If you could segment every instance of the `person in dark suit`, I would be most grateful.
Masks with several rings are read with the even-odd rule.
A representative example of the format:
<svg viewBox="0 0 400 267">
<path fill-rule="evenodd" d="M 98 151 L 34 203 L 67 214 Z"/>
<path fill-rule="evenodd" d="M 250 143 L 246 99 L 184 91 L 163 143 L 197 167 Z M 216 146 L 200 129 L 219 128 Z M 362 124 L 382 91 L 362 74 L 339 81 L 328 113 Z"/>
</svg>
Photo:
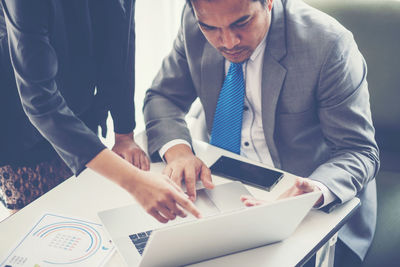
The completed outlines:
<svg viewBox="0 0 400 267">
<path fill-rule="evenodd" d="M 358 263 L 364 258 L 374 235 L 376 216 L 376 186 L 374 178 L 379 168 L 379 152 L 374 136 L 375 131 L 372 123 L 366 74 L 366 64 L 350 32 L 332 18 L 300 1 L 292 0 L 192 0 L 187 3 L 182 15 L 181 27 L 171 52 L 165 59 L 160 70 L 146 94 L 144 111 L 150 156 L 163 158 L 167 164 L 164 172 L 179 185 L 184 179 L 190 198 L 195 199 L 195 181 L 200 178 L 206 187 L 211 186 L 210 170 L 192 152 L 190 135 L 184 117 L 194 100 L 198 97 L 204 109 L 207 130 L 211 144 L 252 159 L 297 175 L 299 180 L 282 196 L 287 197 L 313 191 L 322 191 L 322 197 L 316 204 L 317 208 L 329 209 L 356 196 L 360 198 L 362 205 L 344 227 L 340 230 L 338 252 L 346 249 L 345 257 L 352 255 Z M 257 205 L 261 201 L 247 197 L 242 200 L 248 205 Z"/>
<path fill-rule="evenodd" d="M 73 174 L 78 175 L 88 167 L 116 182 L 132 194 L 147 211 L 160 221 L 166 222 L 177 215 L 184 216 L 183 207 L 198 216 L 198 211 L 179 188 L 163 176 L 149 173 L 149 161 L 146 155 L 134 141 L 133 132 L 135 127 L 134 98 L 134 63 L 135 57 L 134 0 L 38 0 L 34 1 L 16 0 L 2 0 L 0 6 L 0 124 L 0 176 L 2 199 L 7 208 L 13 211 L 20 209 Z M 110 152 L 97 137 L 98 125 L 105 135 L 105 121 L 109 111 L 114 121 L 115 145 Z"/>
</svg>

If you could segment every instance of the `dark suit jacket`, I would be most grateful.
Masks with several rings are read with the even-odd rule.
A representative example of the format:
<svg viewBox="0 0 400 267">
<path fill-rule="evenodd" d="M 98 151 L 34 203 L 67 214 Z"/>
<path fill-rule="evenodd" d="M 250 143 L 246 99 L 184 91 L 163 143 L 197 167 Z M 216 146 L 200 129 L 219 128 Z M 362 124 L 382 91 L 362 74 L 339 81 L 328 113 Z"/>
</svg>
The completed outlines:
<svg viewBox="0 0 400 267">
<path fill-rule="evenodd" d="M 374 179 L 379 167 L 378 148 L 374 139 L 374 129 L 371 118 L 365 61 L 359 51 L 351 33 L 332 18 L 297 0 L 276 0 L 272 9 L 272 19 L 267 38 L 262 70 L 262 111 L 264 135 L 275 166 L 302 177 L 307 177 L 325 184 L 341 203 L 359 195 L 363 205 L 339 233 L 339 237 L 363 259 L 374 234 L 376 215 L 376 188 Z M 183 139 L 191 142 L 190 135 L 185 123 L 184 116 L 197 96 L 203 105 L 208 131 L 211 132 L 215 110 L 224 75 L 224 60 L 221 54 L 208 43 L 201 32 L 190 8 L 186 7 L 183 14 L 181 27 L 172 51 L 164 61 L 160 70 L 146 96 L 144 110 L 148 139 L 149 153 L 155 154 L 164 144 L 174 139 Z"/>
<path fill-rule="evenodd" d="M 37 0 L 33 1 L 17 0 L 2 0 L 0 7 L 0 121 L 3 129 L 0 133 L 0 161 L 6 162 L 20 155 L 45 139 L 47 139 L 76 175 L 84 169 L 85 164 L 101 151 L 105 147 L 89 128 L 96 129 L 98 124 L 105 119 L 109 110 L 114 120 L 115 133 L 130 133 L 135 126 L 133 97 L 134 91 L 134 0 Z"/>
</svg>

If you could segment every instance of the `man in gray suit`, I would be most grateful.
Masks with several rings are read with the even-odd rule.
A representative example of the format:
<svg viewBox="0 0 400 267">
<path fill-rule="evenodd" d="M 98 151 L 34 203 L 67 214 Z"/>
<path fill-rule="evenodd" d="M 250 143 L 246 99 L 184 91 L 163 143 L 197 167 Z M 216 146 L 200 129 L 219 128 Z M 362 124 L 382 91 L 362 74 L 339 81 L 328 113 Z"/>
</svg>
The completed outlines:
<svg viewBox="0 0 400 267">
<path fill-rule="evenodd" d="M 218 108 L 225 77 L 231 76 L 227 69 L 236 63 L 241 64 L 245 90 L 243 104 L 239 154 L 298 175 L 296 183 L 284 196 L 290 196 L 320 189 L 323 194 L 316 207 L 329 209 L 358 195 L 362 202 L 361 207 L 346 225 L 340 230 L 338 252 L 344 251 L 346 259 L 350 248 L 351 254 L 359 265 L 366 254 L 374 234 L 376 215 L 376 187 L 374 178 L 379 168 L 379 153 L 375 140 L 370 111 L 365 62 L 357 47 L 351 33 L 332 18 L 312 8 L 301 1 L 288 0 L 191 0 L 184 8 L 181 27 L 171 52 L 165 59 L 161 68 L 146 96 L 144 109 L 150 156 L 160 155 L 167 163 L 164 173 L 180 185 L 184 179 L 191 199 L 195 198 L 194 182 L 199 178 L 208 189 L 213 187 L 209 169 L 192 153 L 190 133 L 183 118 L 194 101 L 198 96 L 204 108 L 208 132 L 213 143 L 215 125 Z M 258 200 L 247 198 L 243 199 L 247 205 L 259 204 Z M 338 257 L 335 266 L 342 265 Z"/>
</svg>

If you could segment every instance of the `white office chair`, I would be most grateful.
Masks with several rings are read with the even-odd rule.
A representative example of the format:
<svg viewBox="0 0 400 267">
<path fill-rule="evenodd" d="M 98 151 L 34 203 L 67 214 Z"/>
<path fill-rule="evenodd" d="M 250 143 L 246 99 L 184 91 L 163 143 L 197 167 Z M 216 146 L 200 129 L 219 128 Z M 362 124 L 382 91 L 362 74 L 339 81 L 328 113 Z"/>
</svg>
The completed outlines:
<svg viewBox="0 0 400 267">
<path fill-rule="evenodd" d="M 192 137 L 194 139 L 200 140 L 205 142 L 209 142 L 209 136 L 207 130 L 205 115 L 204 110 L 201 103 L 199 99 L 196 99 L 194 103 L 192 105 L 187 115 L 186 116 L 186 121 Z"/>
</svg>

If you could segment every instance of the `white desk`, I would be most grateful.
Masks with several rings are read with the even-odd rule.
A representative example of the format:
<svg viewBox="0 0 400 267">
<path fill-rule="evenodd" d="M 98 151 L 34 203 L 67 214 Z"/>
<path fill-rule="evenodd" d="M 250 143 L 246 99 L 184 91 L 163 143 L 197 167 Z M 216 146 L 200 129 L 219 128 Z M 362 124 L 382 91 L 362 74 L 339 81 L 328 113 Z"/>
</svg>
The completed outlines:
<svg viewBox="0 0 400 267">
<path fill-rule="evenodd" d="M 44 212 L 67 215 L 72 217 L 85 218 L 90 221 L 99 222 L 97 212 L 103 210 L 135 203 L 134 199 L 125 191 L 105 178 L 98 175 L 90 170 L 86 170 L 77 178 L 71 178 L 55 188 L 20 211 L 0 223 L 0 259 L 4 258 L 12 247 L 22 238 L 31 227 L 34 222 L 38 220 L 38 216 Z M 301 265 L 329 240 L 345 222 L 359 204 L 359 199 L 354 199 L 334 210 L 330 215 L 313 209 L 292 236 L 282 242 L 198 263 L 191 266 L 256 266 L 271 266 L 276 267 Z M 294 176 L 286 173 L 285 176 L 271 192 L 267 192 L 251 187 L 249 189 L 253 195 L 267 199 L 274 199 L 293 182 Z M 219 149 L 202 142 L 195 142 L 194 148 L 198 156 L 207 164 L 213 163 L 220 153 Z M 116 252 L 106 266 L 123 266 L 123 260 Z M 161 171 L 164 163 L 156 163 L 151 166 L 151 171 Z M 213 176 L 215 184 L 223 183 L 229 180 Z M 235 158 L 236 155 L 229 154 Z"/>
</svg>

